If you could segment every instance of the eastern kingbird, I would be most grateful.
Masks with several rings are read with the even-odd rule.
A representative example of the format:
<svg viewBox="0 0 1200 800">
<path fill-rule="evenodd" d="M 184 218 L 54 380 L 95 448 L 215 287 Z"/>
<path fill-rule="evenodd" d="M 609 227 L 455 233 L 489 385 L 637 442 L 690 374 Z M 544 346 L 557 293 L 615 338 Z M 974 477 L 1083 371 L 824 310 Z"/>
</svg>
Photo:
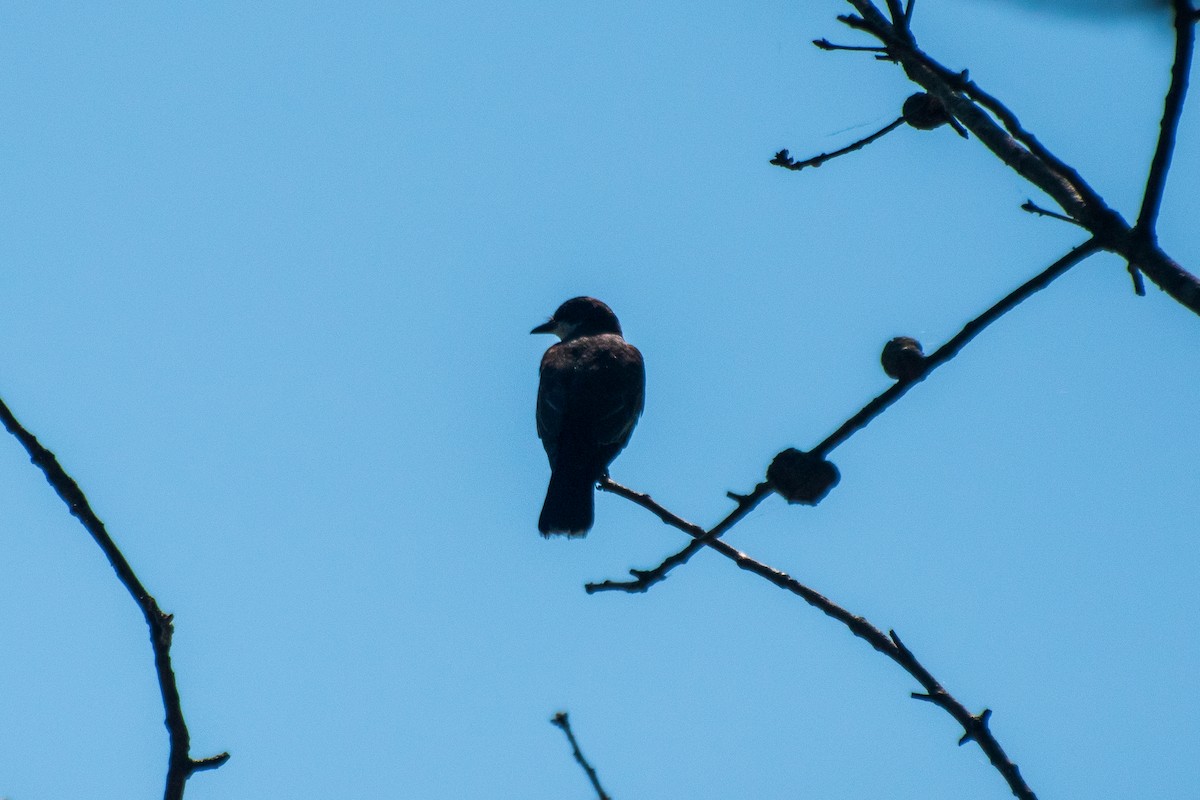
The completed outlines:
<svg viewBox="0 0 1200 800">
<path fill-rule="evenodd" d="M 538 526 L 543 536 L 558 533 L 583 536 L 593 525 L 595 484 L 607 473 L 607 467 L 625 446 L 644 407 L 645 372 L 642 354 L 623 339 L 619 321 L 609 306 L 591 297 L 577 297 L 564 302 L 547 322 L 534 328 L 531 333 L 554 333 L 562 340 L 548 348 L 541 361 L 536 417 L 537 430 L 548 457 L 552 472 Z"/>
</svg>

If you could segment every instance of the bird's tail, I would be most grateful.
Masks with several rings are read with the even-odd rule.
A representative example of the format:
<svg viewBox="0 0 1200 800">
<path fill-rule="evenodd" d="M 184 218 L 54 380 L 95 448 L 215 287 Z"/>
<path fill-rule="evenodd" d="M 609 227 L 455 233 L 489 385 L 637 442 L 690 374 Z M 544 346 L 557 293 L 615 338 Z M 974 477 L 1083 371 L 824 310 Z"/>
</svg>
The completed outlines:
<svg viewBox="0 0 1200 800">
<path fill-rule="evenodd" d="M 559 470 L 553 470 L 538 525 L 540 531 L 545 537 L 554 534 L 565 534 L 569 536 L 583 536 L 592 526 L 594 518 L 594 491 L 595 481 L 587 472 Z"/>
</svg>

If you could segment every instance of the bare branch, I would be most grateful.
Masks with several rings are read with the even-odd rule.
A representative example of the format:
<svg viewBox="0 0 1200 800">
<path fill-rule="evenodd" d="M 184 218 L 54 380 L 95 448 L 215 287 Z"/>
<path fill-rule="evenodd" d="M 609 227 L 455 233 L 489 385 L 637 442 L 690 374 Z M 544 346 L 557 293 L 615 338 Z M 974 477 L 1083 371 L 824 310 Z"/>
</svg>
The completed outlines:
<svg viewBox="0 0 1200 800">
<path fill-rule="evenodd" d="M 954 336 L 926 358 L 925 371 L 911 382 L 899 382 L 878 396 L 845 422 L 838 429 L 809 452 L 824 458 L 854 433 L 864 427 L 917 383 L 925 379 L 934 369 L 955 357 L 967 344 L 987 327 L 1034 294 L 1047 286 L 1075 265 L 1100 249 L 1100 245 L 1094 239 L 1077 246 L 1040 273 L 1024 283 L 968 323 Z"/>
<path fill-rule="evenodd" d="M 1195 12 L 1191 7 L 1189 0 L 1174 0 L 1175 53 L 1171 71 L 1171 81 L 1164 103 L 1164 110 L 1160 125 L 1160 131 L 1135 229 L 1138 234 L 1153 243 L 1156 238 L 1155 229 L 1176 140 L 1176 135 L 1188 86 L 1194 46 L 1195 31 L 1193 25 Z"/>
<path fill-rule="evenodd" d="M 1075 171 L 1048 151 L 1034 136 L 1023 128 L 1015 115 L 1004 105 L 969 80 L 966 72 L 955 72 L 941 65 L 918 48 L 910 33 L 906 36 L 897 31 L 869 0 L 847 0 L 862 16 L 838 17 L 846 24 L 869 33 L 880 41 L 913 81 L 941 100 L 949 112 L 1009 166 L 1054 198 L 1067 213 L 1082 220 L 1115 214 Z M 1003 128 L 991 119 L 989 112 L 999 119 Z"/>
<path fill-rule="evenodd" d="M 600 784 L 595 770 L 582 754 L 575 737 L 571 729 L 567 712 L 558 712 L 549 722 L 562 730 L 566 736 L 573 750 L 573 756 L 583 769 L 596 792 L 599 800 L 611 800 L 610 796 L 606 794 Z"/>
<path fill-rule="evenodd" d="M 228 760 L 229 754 L 225 753 L 199 760 L 190 758 L 190 735 L 183 716 L 180 697 L 171 662 L 170 649 L 173 633 L 173 616 L 162 611 L 154 597 L 149 594 L 107 532 L 103 523 L 96 515 L 78 484 L 66 473 L 53 453 L 39 443 L 36 437 L 22 426 L 4 402 L 0 399 L 0 419 L 6 428 L 22 445 L 35 465 L 41 469 L 48 482 L 68 507 L 70 513 L 78 519 L 104 553 L 119 579 L 138 605 L 149 628 L 157 676 L 163 702 L 170 745 L 164 795 L 164 800 L 181 800 L 187 779 L 195 772 L 219 767 Z"/>
<path fill-rule="evenodd" d="M 1200 314 L 1200 281 L 1144 236 L 1138 235 L 1118 212 L 1109 207 L 1077 171 L 1056 157 L 1022 126 L 1013 112 L 969 79 L 967 73 L 950 71 L 918 48 L 909 31 L 898 31 L 870 0 L 847 0 L 860 14 L 838 16 L 840 22 L 873 35 L 887 50 L 890 59 L 901 65 L 910 79 L 943 102 L 946 110 L 1008 166 L 1054 199 L 1068 216 L 1078 221 L 1109 249 L 1142 271 L 1169 296 L 1195 313 Z M 1135 288 L 1140 288 L 1139 279 L 1135 274 Z"/>
</svg>

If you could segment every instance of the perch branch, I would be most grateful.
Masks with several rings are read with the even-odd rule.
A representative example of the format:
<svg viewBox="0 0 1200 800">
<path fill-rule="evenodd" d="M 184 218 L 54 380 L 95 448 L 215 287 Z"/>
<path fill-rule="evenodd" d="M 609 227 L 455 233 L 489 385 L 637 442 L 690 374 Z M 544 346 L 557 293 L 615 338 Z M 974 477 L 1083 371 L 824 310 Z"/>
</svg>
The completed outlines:
<svg viewBox="0 0 1200 800">
<path fill-rule="evenodd" d="M 720 536 L 744 517 L 772 492 L 770 484 L 765 482 L 759 483 L 749 495 L 731 495 L 737 502 L 736 507 L 719 523 L 708 531 L 675 515 L 652 499 L 648 494 L 638 493 L 605 477 L 598 484 L 599 488 L 627 499 L 657 515 L 663 522 L 692 536 L 694 540 L 689 546 L 669 557 L 653 569 L 645 570 L 631 569 L 632 581 L 606 581 L 585 584 L 585 591 L 589 594 L 604 591 L 625 591 L 631 593 L 643 593 L 655 584 L 665 579 L 671 570 L 687 561 L 707 544 L 718 541 Z"/>
</svg>

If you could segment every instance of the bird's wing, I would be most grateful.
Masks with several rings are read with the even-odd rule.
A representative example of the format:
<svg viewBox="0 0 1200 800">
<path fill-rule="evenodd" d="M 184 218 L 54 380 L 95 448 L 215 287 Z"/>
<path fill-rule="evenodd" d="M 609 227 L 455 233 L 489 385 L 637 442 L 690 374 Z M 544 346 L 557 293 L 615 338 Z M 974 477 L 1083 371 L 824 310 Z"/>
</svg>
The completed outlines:
<svg viewBox="0 0 1200 800">
<path fill-rule="evenodd" d="M 592 469 L 596 461 L 601 469 L 624 447 L 644 407 L 645 374 L 641 354 L 617 335 L 599 335 L 556 344 L 548 350 L 542 360 L 537 409 L 537 429 L 552 465 L 557 464 L 560 453 L 570 452 L 572 460 L 580 458 Z"/>
<path fill-rule="evenodd" d="M 539 387 L 537 396 L 536 421 L 538 435 L 542 442 L 552 465 L 556 462 L 557 450 L 568 399 L 573 382 L 574 368 L 559 344 L 556 344 L 547 350 L 541 362 Z"/>
<path fill-rule="evenodd" d="M 609 358 L 600 375 L 596 376 L 596 387 L 592 394 L 595 414 L 594 431 L 598 443 L 612 445 L 623 448 L 644 409 L 645 389 L 645 376 L 643 360 L 637 349 L 622 340 L 618 345 L 610 343 L 607 354 Z"/>
</svg>

